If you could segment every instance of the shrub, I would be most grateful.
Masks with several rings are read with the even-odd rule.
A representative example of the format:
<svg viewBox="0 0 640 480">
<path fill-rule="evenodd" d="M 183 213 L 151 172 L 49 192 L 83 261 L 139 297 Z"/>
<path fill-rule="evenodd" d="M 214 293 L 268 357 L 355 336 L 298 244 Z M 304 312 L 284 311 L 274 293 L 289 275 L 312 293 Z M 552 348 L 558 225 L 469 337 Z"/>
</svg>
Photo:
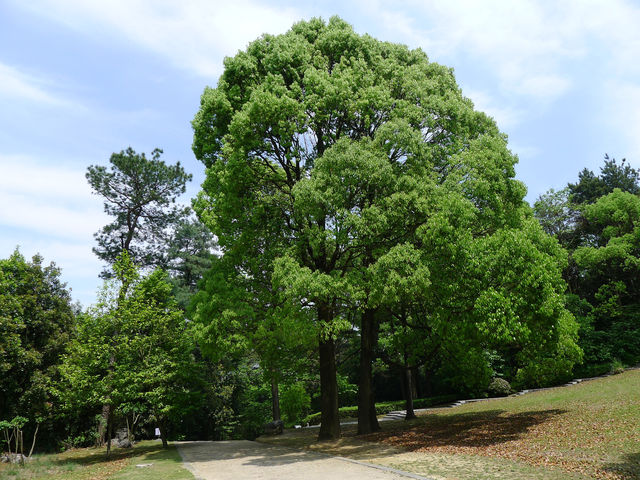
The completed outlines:
<svg viewBox="0 0 640 480">
<path fill-rule="evenodd" d="M 286 387 L 283 391 L 280 397 L 280 403 L 285 422 L 289 425 L 294 424 L 302 419 L 303 416 L 308 412 L 311 400 L 302 383 L 296 383 Z"/>
<path fill-rule="evenodd" d="M 414 400 L 414 409 L 422 408 L 426 408 L 455 400 L 459 397 L 455 395 L 442 395 Z M 401 410 L 405 408 L 405 400 L 397 400 L 399 401 L 380 402 L 375 404 L 376 410 L 376 415 L 384 415 L 392 411 Z M 339 408 L 339 419 L 353 418 L 357 418 L 358 410 L 358 406 L 349 406 Z M 302 420 L 302 424 L 316 425 L 320 423 L 322 413 L 318 412 L 307 416 Z"/>
<path fill-rule="evenodd" d="M 487 391 L 490 397 L 498 397 L 505 396 L 509 395 L 512 391 L 511 386 L 508 381 L 502 378 L 494 378 L 490 383 L 487 389 Z"/>
<path fill-rule="evenodd" d="M 625 371 L 624 364 L 618 359 L 614 359 L 611 364 L 610 369 L 610 373 L 614 375 L 622 373 Z"/>
</svg>

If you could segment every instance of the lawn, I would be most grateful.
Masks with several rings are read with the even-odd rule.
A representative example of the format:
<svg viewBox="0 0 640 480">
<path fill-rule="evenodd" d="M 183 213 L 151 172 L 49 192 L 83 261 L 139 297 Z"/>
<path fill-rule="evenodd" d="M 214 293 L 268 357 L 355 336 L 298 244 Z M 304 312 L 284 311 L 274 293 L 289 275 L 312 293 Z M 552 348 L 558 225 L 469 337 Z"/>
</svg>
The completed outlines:
<svg viewBox="0 0 640 480">
<path fill-rule="evenodd" d="M 114 449 L 110 458 L 106 458 L 104 449 L 90 448 L 74 449 L 58 454 L 35 455 L 33 460 L 23 467 L 15 465 L 0 464 L 0 478 L 10 480 L 44 479 L 59 480 L 99 480 L 106 479 L 129 480 L 191 480 L 195 477 L 183 467 L 180 457 L 174 446 L 163 450 L 161 443 L 156 441 L 144 441 L 136 444 L 133 449 Z M 144 464 L 151 464 L 144 467 L 136 467 Z"/>
<path fill-rule="evenodd" d="M 561 387 L 520 396 L 469 404 L 450 409 L 434 409 L 409 422 L 399 421 L 381 423 L 383 431 L 364 437 L 356 437 L 354 427 L 346 427 L 344 438 L 337 442 L 317 444 L 312 440 L 318 430 L 306 429 L 289 433 L 281 438 L 267 438 L 262 440 L 300 448 L 309 448 L 389 466 L 438 479 L 541 479 L 588 478 L 640 480 L 640 370 L 631 370 L 622 374 L 586 382 L 571 387 Z"/>
</svg>

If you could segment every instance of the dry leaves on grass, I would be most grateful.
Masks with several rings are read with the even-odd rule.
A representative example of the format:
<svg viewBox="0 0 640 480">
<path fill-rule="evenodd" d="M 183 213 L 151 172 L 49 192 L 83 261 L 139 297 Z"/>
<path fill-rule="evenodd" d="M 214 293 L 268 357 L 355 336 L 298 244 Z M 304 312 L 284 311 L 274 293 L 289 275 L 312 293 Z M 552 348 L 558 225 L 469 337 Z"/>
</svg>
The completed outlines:
<svg viewBox="0 0 640 480">
<path fill-rule="evenodd" d="M 632 464 L 611 462 L 610 452 L 615 452 L 615 446 L 610 443 L 621 440 L 619 435 L 640 435 L 638 432 L 613 432 L 610 418 L 600 418 L 575 410 L 569 411 L 552 409 L 515 413 L 510 413 L 499 410 L 453 414 L 442 414 L 430 413 L 421 419 L 421 423 L 408 429 L 392 429 L 367 436 L 367 440 L 380 441 L 412 451 L 436 453 L 481 455 L 522 461 L 535 466 L 557 467 L 569 472 L 579 473 L 594 478 L 630 480 L 640 478 Z M 632 421 L 628 427 L 634 426 Z"/>
</svg>

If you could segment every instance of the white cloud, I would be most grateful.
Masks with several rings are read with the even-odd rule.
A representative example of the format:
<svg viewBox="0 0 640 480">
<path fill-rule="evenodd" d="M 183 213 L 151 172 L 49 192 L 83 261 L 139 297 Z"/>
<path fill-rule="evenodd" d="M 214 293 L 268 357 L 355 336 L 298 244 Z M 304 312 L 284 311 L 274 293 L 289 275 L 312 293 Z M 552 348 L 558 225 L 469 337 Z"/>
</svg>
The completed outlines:
<svg viewBox="0 0 640 480">
<path fill-rule="evenodd" d="M 202 0 L 186 0 L 178 2 L 167 0 L 150 1 L 140 0 L 115 0 L 107 2 L 96 2 L 81 0 L 38 0 L 31 2 L 16 2 L 16 5 L 53 19 L 85 34 L 98 36 L 119 41 L 125 40 L 169 59 L 173 65 L 207 77 L 216 77 L 222 72 L 221 57 L 235 54 L 237 50 L 245 48 L 247 44 L 261 33 L 282 33 L 301 17 L 294 9 L 273 7 L 251 0 L 240 0 L 225 3 Z"/>
<path fill-rule="evenodd" d="M 524 114 L 518 107 L 500 105 L 500 102 L 495 99 L 490 93 L 478 90 L 466 89 L 462 93 L 473 101 L 476 110 L 481 111 L 494 118 L 499 128 L 505 132 L 519 124 L 522 120 Z"/>
<path fill-rule="evenodd" d="M 55 107 L 71 107 L 76 105 L 68 100 L 54 94 L 50 90 L 51 82 L 46 78 L 29 74 L 9 65 L 0 62 L 0 97 L 13 100 L 19 99 Z"/>
<path fill-rule="evenodd" d="M 66 168 L 62 165 L 18 155 L 0 155 L 0 204 L 4 206 L 0 211 L 0 226 L 16 227 L 36 234 L 82 241 L 92 243 L 92 234 L 109 221 L 102 211 L 101 200 L 92 195 L 84 175 L 84 170 Z"/>
<path fill-rule="evenodd" d="M 573 78 L 572 63 L 584 60 L 595 46 L 602 49 L 612 68 L 618 71 L 639 71 L 640 35 L 637 27 L 640 23 L 640 7 L 624 0 L 574 0 L 565 2 L 522 0 L 515 2 L 508 0 L 490 0 L 479 2 L 472 0 L 414 0 L 403 2 L 366 2 L 368 14 L 384 25 L 387 14 L 392 14 L 401 28 L 393 30 L 394 36 L 414 46 L 423 46 L 434 59 L 455 66 L 457 59 L 493 73 L 504 91 L 521 96 L 529 96 L 535 101 L 544 100 L 551 102 L 563 95 L 579 79 Z M 427 22 L 413 21 L 424 17 Z"/>
<path fill-rule="evenodd" d="M 622 132 L 627 143 L 626 148 L 619 145 L 612 146 L 617 149 L 624 152 L 623 156 L 627 157 L 636 168 L 640 167 L 640 84 L 636 83 L 618 82 L 612 82 L 606 86 L 606 94 L 605 98 L 606 104 L 603 115 L 610 128 Z"/>
</svg>

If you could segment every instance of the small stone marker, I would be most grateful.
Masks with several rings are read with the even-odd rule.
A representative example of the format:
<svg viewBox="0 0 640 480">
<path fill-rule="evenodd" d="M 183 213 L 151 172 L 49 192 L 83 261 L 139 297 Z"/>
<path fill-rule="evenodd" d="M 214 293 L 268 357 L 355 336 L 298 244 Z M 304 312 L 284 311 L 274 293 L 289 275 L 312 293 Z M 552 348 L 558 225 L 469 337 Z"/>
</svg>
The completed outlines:
<svg viewBox="0 0 640 480">
<path fill-rule="evenodd" d="M 148 463 L 144 464 L 137 464 L 136 467 L 138 468 L 142 468 L 149 467 L 153 465 L 153 463 Z"/>
</svg>

